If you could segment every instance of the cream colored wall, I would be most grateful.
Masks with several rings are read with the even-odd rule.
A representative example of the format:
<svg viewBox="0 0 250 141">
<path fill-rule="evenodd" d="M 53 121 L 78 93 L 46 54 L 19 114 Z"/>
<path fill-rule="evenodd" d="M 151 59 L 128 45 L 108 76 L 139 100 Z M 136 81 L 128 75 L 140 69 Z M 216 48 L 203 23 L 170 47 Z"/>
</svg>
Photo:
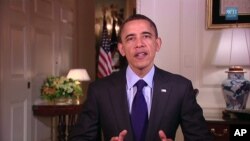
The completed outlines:
<svg viewBox="0 0 250 141">
<path fill-rule="evenodd" d="M 218 40 L 223 30 L 207 30 L 205 26 L 205 7 L 206 5 L 205 0 L 178 0 L 174 1 L 170 0 L 137 0 L 137 13 L 141 13 L 147 15 L 155 21 L 158 27 L 159 33 L 163 41 L 163 44 L 161 50 L 158 54 L 155 61 L 157 65 L 165 70 L 183 75 L 192 80 L 194 86 L 200 90 L 199 96 L 197 98 L 198 102 L 204 110 L 204 114 L 207 116 L 220 116 L 222 109 L 225 108 L 225 104 L 220 86 L 221 82 L 228 76 L 224 73 L 227 68 L 218 68 L 212 65 L 212 61 L 218 42 Z M 249 80 L 249 73 L 245 73 L 245 77 Z M 247 109 L 250 107 L 250 99 L 248 99 Z"/>
<path fill-rule="evenodd" d="M 141 13 L 147 15 L 155 21 L 158 27 L 159 35 L 162 39 L 163 43 L 160 51 L 157 55 L 155 61 L 157 66 L 163 69 L 171 72 L 180 74 L 192 80 L 194 87 L 198 88 L 200 92 L 197 98 L 197 100 L 203 109 L 206 118 L 221 117 L 222 115 L 221 111 L 225 108 L 225 104 L 220 86 L 222 81 L 228 77 L 225 71 L 228 68 L 217 68 L 212 65 L 213 56 L 217 47 L 219 37 L 220 37 L 222 30 L 206 30 L 205 23 L 205 11 L 206 1 L 204 0 L 153 0 L 137 0 L 137 13 Z M 177 136 L 177 140 L 184 140 L 180 129 L 178 129 Z M 250 97 L 248 100 L 247 108 L 250 108 Z M 246 73 L 245 78 L 249 79 L 249 73 Z M 249 72 L 249 68 L 246 70 Z"/>
</svg>

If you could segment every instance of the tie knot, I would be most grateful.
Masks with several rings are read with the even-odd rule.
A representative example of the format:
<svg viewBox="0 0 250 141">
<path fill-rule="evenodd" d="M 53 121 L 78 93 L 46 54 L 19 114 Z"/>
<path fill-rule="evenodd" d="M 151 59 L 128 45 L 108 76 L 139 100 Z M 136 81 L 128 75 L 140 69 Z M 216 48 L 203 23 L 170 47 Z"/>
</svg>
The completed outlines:
<svg viewBox="0 0 250 141">
<path fill-rule="evenodd" d="M 140 81 L 139 79 L 135 85 L 137 87 L 137 91 L 142 91 L 143 87 L 147 85 L 147 84 L 144 80 L 140 79 Z"/>
</svg>

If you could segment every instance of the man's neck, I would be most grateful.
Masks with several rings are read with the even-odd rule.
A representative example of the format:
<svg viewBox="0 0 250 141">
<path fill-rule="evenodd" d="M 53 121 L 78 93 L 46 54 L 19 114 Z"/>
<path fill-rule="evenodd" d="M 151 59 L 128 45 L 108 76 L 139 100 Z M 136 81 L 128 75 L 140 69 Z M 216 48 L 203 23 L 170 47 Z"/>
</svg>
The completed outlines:
<svg viewBox="0 0 250 141">
<path fill-rule="evenodd" d="M 144 68 L 138 69 L 139 68 L 134 68 L 130 66 L 129 66 L 134 73 L 139 77 L 142 78 L 149 73 L 149 72 L 153 67 L 155 65 L 152 65 L 152 66 Z"/>
</svg>

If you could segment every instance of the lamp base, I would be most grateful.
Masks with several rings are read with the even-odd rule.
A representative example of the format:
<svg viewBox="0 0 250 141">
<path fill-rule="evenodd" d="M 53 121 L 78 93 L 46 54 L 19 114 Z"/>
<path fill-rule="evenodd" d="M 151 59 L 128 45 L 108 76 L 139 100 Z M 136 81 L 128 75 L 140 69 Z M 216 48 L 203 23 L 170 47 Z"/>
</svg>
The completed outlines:
<svg viewBox="0 0 250 141">
<path fill-rule="evenodd" d="M 222 84 L 224 98 L 226 103 L 226 109 L 229 110 L 241 110 L 246 108 L 246 105 L 249 94 L 250 88 L 250 81 L 249 81 L 244 78 L 244 74 L 243 69 L 239 69 L 239 67 L 238 67 L 235 69 L 231 67 L 227 72 L 228 74 L 228 79 L 224 80 Z M 238 71 L 235 71 L 236 70 Z"/>
</svg>

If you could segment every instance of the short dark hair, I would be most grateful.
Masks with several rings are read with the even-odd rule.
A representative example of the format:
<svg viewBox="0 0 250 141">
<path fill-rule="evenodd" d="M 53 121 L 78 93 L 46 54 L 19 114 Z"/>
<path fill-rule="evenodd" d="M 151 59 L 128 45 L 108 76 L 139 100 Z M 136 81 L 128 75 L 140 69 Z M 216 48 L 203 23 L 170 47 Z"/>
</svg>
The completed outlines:
<svg viewBox="0 0 250 141">
<path fill-rule="evenodd" d="M 140 14 L 135 14 L 133 15 L 128 18 L 121 24 L 120 29 L 118 35 L 118 42 L 121 42 L 121 34 L 124 28 L 125 24 L 131 21 L 138 20 L 144 20 L 148 21 L 153 28 L 155 32 L 156 37 L 158 37 L 158 32 L 157 28 L 155 24 L 151 19 L 144 15 Z"/>
</svg>

